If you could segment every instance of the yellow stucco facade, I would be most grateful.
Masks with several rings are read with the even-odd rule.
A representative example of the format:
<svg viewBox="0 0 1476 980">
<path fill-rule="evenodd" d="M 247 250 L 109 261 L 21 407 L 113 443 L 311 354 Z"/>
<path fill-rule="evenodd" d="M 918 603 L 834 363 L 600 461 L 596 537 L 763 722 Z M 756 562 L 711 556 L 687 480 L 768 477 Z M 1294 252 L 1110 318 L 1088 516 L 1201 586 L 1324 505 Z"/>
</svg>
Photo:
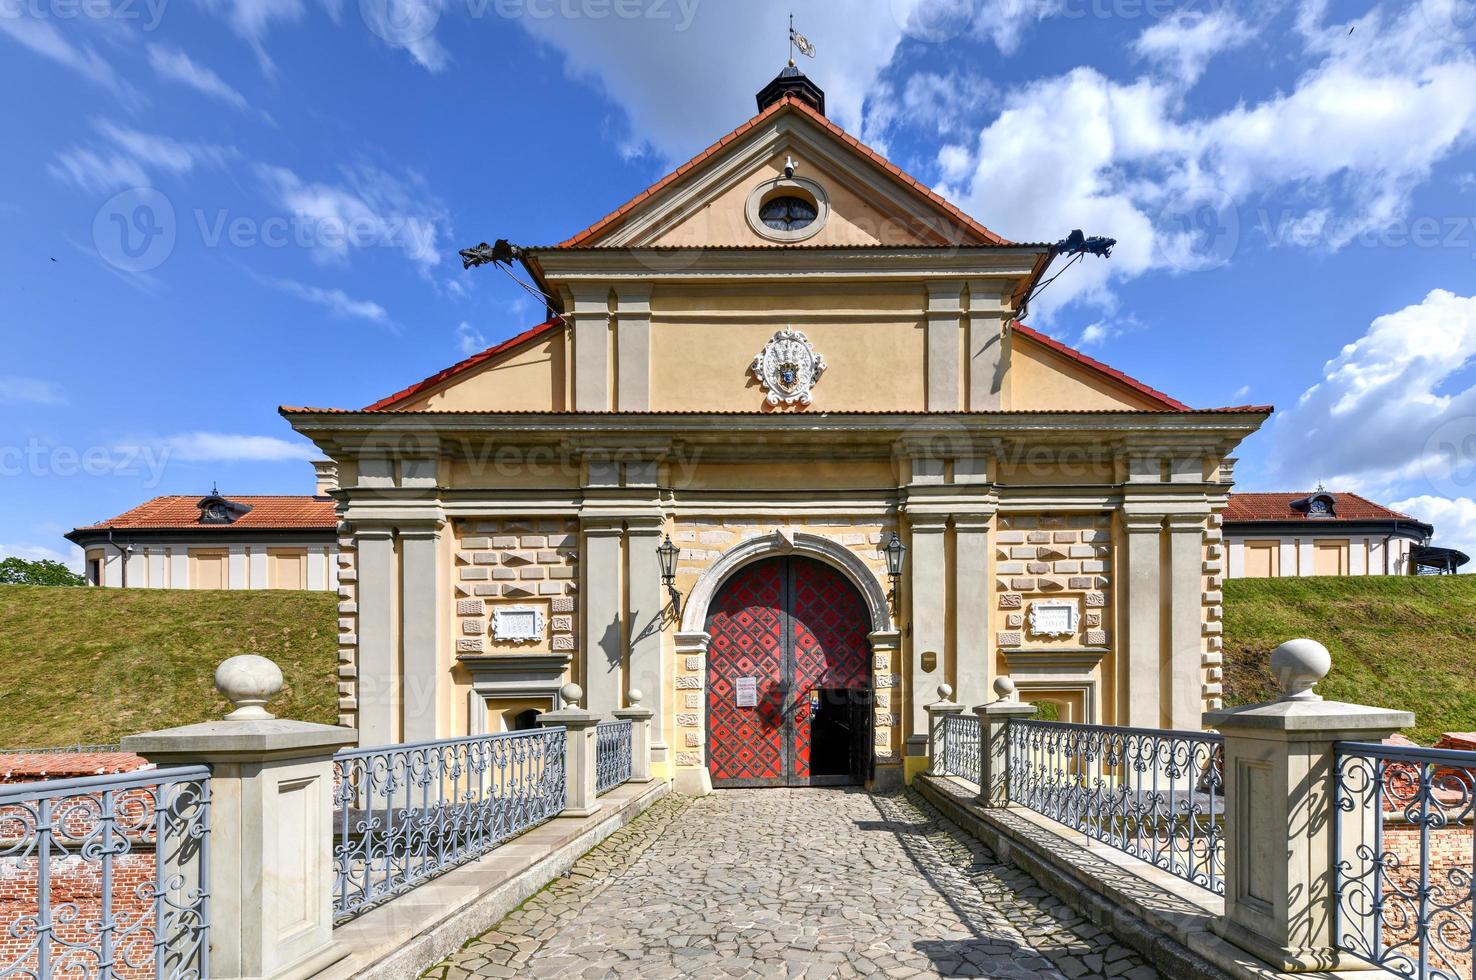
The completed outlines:
<svg viewBox="0 0 1476 980">
<path fill-rule="evenodd" d="M 802 100 L 786 97 L 602 224 L 558 247 L 521 250 L 523 269 L 551 303 L 544 326 L 359 412 L 284 408 L 290 422 L 340 465 L 340 711 L 365 744 L 502 731 L 558 704 L 561 684 L 578 682 L 589 710 L 606 713 L 638 702 L 653 710 L 654 772 L 702 792 L 740 735 L 714 729 L 720 658 L 735 656 L 715 627 L 739 577 L 780 558 L 797 589 L 818 565 L 835 571 L 853 592 L 851 635 L 865 645 L 866 760 L 850 774 L 885 785 L 906 779 L 926 761 L 926 710 L 944 684 L 965 705 L 987 702 L 1000 675 L 1064 720 L 1198 728 L 1200 711 L 1218 703 L 1222 459 L 1266 418 L 1265 410 L 1194 411 L 1015 322 L 1019 304 L 1050 261 L 1049 247 L 1004 242 L 845 137 Z M 667 538 L 679 549 L 672 602 L 656 551 Z M 906 550 L 899 576 L 889 576 L 885 550 L 894 533 Z M 769 227 L 780 199 L 798 227 Z"/>
</svg>

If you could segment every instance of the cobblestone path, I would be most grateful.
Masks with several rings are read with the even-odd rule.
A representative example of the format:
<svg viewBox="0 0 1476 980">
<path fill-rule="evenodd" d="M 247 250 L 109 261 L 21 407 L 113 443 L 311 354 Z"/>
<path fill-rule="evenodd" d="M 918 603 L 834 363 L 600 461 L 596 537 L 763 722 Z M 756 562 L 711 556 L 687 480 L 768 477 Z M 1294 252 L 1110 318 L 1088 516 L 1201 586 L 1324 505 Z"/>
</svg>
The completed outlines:
<svg viewBox="0 0 1476 980">
<path fill-rule="evenodd" d="M 1137 956 L 1044 892 L 1027 874 L 1007 865 L 913 794 L 873 796 L 858 790 L 820 789 L 723 790 L 697 800 L 669 795 L 578 862 L 572 870 L 424 976 L 444 980 L 473 978 L 746 977 L 1121 977 L 1142 980 L 1159 976 Z"/>
</svg>

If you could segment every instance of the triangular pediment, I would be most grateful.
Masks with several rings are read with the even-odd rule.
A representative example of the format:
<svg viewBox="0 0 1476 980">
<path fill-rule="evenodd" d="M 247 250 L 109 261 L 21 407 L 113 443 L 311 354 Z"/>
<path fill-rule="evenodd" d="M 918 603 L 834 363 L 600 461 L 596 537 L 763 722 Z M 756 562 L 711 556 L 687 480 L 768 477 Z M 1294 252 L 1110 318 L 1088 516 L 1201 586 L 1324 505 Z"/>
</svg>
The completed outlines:
<svg viewBox="0 0 1476 980">
<path fill-rule="evenodd" d="M 710 247 L 788 244 L 815 246 L 926 246 L 955 244 L 1000 245 L 1006 242 L 802 103 L 784 99 L 752 119 L 597 224 L 562 244 L 581 247 L 704 246 Z M 823 203 L 823 219 L 813 235 L 780 241 L 757 226 L 756 202 L 784 191 L 788 183 Z M 796 167 L 787 180 L 785 166 L 792 160 Z"/>
</svg>

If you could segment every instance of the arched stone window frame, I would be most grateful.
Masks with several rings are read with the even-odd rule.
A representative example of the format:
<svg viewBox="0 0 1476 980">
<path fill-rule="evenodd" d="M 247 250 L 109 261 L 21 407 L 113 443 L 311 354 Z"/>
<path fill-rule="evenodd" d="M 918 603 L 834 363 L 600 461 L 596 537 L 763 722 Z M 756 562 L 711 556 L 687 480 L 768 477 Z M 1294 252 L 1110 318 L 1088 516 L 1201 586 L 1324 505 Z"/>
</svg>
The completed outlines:
<svg viewBox="0 0 1476 980">
<path fill-rule="evenodd" d="M 782 177 L 761 183 L 749 194 L 745 207 L 745 216 L 754 232 L 764 238 L 781 243 L 794 243 L 806 240 L 818 234 L 827 223 L 830 213 L 829 197 L 823 186 L 814 180 L 803 177 Z M 771 228 L 764 223 L 760 215 L 763 205 L 774 198 L 784 196 L 795 196 L 809 201 L 815 206 L 816 214 L 814 221 L 802 228 L 788 231 Z"/>
</svg>

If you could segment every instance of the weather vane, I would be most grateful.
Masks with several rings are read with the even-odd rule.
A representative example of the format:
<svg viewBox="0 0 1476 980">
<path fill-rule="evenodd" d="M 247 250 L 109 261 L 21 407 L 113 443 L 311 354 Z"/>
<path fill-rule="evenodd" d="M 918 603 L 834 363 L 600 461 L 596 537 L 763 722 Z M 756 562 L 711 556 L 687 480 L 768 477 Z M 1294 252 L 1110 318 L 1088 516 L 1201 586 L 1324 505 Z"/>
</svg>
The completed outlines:
<svg viewBox="0 0 1476 980">
<path fill-rule="evenodd" d="M 792 12 L 789 16 L 789 37 L 790 49 L 788 62 L 791 67 L 795 66 L 794 53 L 796 48 L 804 55 L 811 58 L 815 58 L 815 47 L 806 37 L 795 30 Z"/>
</svg>

